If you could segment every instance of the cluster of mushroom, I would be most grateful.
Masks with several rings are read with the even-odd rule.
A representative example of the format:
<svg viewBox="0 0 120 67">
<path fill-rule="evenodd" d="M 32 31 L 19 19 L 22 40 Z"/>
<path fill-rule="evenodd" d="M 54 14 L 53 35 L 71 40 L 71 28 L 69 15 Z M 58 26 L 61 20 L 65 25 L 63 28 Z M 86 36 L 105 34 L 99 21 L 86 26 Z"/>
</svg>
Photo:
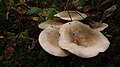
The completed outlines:
<svg viewBox="0 0 120 67">
<path fill-rule="evenodd" d="M 44 22 L 40 24 L 39 23 L 39 28 L 44 29 L 40 34 L 39 37 L 39 42 L 43 49 L 50 54 L 54 55 L 55 56 L 63 57 L 67 56 L 71 53 L 83 58 L 88 58 L 93 57 L 97 55 L 98 55 L 99 52 L 103 52 L 108 48 L 110 43 L 106 37 L 99 31 L 101 31 L 107 27 L 108 25 L 104 23 L 100 24 L 102 25 L 94 29 L 90 28 L 90 26 L 83 23 L 78 20 L 82 20 L 87 17 L 84 13 L 81 13 L 77 11 L 63 11 L 59 13 L 54 15 L 55 16 L 60 18 L 64 20 L 69 20 L 73 19 L 71 20 L 73 21 L 69 22 L 63 24 L 62 22 L 54 20 L 49 20 Z"/>
</svg>

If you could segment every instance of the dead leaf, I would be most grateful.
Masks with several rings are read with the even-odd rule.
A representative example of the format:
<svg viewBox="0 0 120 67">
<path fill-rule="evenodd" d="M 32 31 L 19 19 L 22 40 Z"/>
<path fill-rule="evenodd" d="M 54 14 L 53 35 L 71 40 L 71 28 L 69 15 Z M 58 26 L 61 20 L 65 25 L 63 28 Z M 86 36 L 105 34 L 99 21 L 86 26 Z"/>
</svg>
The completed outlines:
<svg viewBox="0 0 120 67">
<path fill-rule="evenodd" d="M 0 39 L 6 38 L 4 36 L 0 36 Z"/>
<path fill-rule="evenodd" d="M 39 19 L 39 17 L 33 17 L 32 18 L 34 21 L 38 21 Z"/>
<path fill-rule="evenodd" d="M 5 32 L 6 35 L 15 35 L 15 33 L 9 32 Z"/>
<path fill-rule="evenodd" d="M 88 12 L 91 8 L 91 6 L 89 5 L 85 5 L 83 8 L 83 12 Z"/>
<path fill-rule="evenodd" d="M 80 0 L 73 0 L 72 3 L 72 5 L 76 8 L 80 8 L 81 9 L 82 8 L 82 4 Z"/>
<path fill-rule="evenodd" d="M 44 7 L 42 10 L 42 16 L 46 16 L 46 9 Z"/>
<path fill-rule="evenodd" d="M 27 1 L 25 0 L 20 0 L 20 2 L 24 2 L 23 3 Z"/>
<path fill-rule="evenodd" d="M 105 9 L 104 13 L 102 17 L 102 20 L 104 20 L 108 17 L 113 14 L 113 13 L 116 9 L 117 5 L 114 5 L 112 6 L 106 10 Z"/>
<path fill-rule="evenodd" d="M 5 58 L 6 59 L 10 59 L 12 55 L 15 50 L 14 48 L 8 45 L 7 45 L 5 49 L 4 59 Z"/>
<path fill-rule="evenodd" d="M 106 37 L 112 37 L 112 35 L 106 34 Z"/>
<path fill-rule="evenodd" d="M 78 6 L 79 4 L 79 0 L 73 0 L 72 3 L 74 6 Z"/>
<path fill-rule="evenodd" d="M 27 12 L 27 8 L 26 8 L 22 6 L 17 6 L 19 7 L 16 7 L 17 12 L 20 14 L 25 14 Z"/>
</svg>

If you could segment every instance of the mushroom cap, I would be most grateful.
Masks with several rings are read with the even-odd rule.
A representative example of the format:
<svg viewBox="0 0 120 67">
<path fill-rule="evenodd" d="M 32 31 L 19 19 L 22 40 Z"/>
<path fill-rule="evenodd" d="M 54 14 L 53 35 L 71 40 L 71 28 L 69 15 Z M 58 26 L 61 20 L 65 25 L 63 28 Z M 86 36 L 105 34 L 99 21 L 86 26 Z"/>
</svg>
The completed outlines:
<svg viewBox="0 0 120 67">
<path fill-rule="evenodd" d="M 39 28 L 44 29 L 51 26 L 61 26 L 63 24 L 62 21 L 58 20 L 48 20 L 38 25 Z"/>
<path fill-rule="evenodd" d="M 94 30 L 89 27 L 89 26 L 82 23 L 78 21 L 74 21 L 72 22 L 67 23 L 63 25 L 62 25 L 59 31 L 60 35 L 59 40 L 59 44 L 61 48 L 66 50 L 80 57 L 84 58 L 88 58 L 96 56 L 99 52 L 103 52 L 108 48 L 110 43 L 106 37 L 100 32 Z"/>
<path fill-rule="evenodd" d="M 107 25 L 109 24 L 99 22 L 95 22 L 92 24 L 93 23 L 90 24 L 93 29 L 97 31 L 102 31 L 109 26 Z"/>
<path fill-rule="evenodd" d="M 63 11 L 61 12 L 54 15 L 54 16 L 58 17 L 64 20 L 82 20 L 87 17 L 87 15 L 83 13 L 81 13 L 77 11 Z"/>
<path fill-rule="evenodd" d="M 39 38 L 39 42 L 43 49 L 50 54 L 54 55 L 55 56 L 63 57 L 69 55 L 69 53 L 68 52 L 64 50 L 59 47 L 59 31 L 60 27 L 54 26 L 50 27 L 49 27 L 45 29 L 40 33 Z"/>
</svg>

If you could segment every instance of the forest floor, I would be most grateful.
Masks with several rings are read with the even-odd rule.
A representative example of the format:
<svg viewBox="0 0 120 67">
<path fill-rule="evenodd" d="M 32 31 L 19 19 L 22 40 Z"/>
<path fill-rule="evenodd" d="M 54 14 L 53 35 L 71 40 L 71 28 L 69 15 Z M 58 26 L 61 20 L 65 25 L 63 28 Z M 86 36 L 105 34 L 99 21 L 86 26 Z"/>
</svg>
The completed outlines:
<svg viewBox="0 0 120 67">
<path fill-rule="evenodd" d="M 48 0 L 50 1 L 44 0 L 32 0 L 28 1 L 20 0 L 20 2 L 15 0 L 9 0 L 9 3 L 7 0 L 1 1 L 3 0 L 0 0 L 0 67 L 120 67 L 120 1 L 114 0 L 109 0 L 103 1 L 105 0 L 99 0 L 101 2 L 98 2 L 98 0 L 80 0 L 82 1 L 83 8 L 81 9 L 78 8 L 81 7 L 81 2 L 74 2 L 76 3 L 71 5 L 71 4 L 74 0 L 65 0 L 67 1 L 61 0 Z M 107 37 L 110 42 L 110 46 L 109 47 L 105 52 L 101 53 L 100 53 L 96 56 L 92 58 L 82 58 L 77 56 L 73 54 L 68 55 L 70 56 L 64 57 L 57 57 L 49 54 L 45 51 L 43 50 L 38 41 L 38 37 L 40 33 L 43 30 L 38 28 L 38 24 L 40 24 L 40 23 L 50 19 L 50 20 L 55 18 L 54 15 L 54 14 L 64 10 L 77 10 L 85 13 L 88 15 L 92 14 L 96 16 L 90 16 L 87 18 L 97 22 L 98 22 L 104 14 L 106 19 L 102 19 L 102 23 L 103 22 L 109 25 L 106 29 L 101 32 Z M 105 10 L 106 10 L 112 6 L 114 5 L 117 5 L 115 10 L 109 10 L 110 14 L 105 15 Z M 84 20 L 82 21 L 88 24 L 89 21 L 88 20 Z M 111 15 L 108 17 L 106 16 Z M 75 7 L 70 7 L 73 6 Z M 35 18 L 37 19 L 32 19 Z"/>
</svg>

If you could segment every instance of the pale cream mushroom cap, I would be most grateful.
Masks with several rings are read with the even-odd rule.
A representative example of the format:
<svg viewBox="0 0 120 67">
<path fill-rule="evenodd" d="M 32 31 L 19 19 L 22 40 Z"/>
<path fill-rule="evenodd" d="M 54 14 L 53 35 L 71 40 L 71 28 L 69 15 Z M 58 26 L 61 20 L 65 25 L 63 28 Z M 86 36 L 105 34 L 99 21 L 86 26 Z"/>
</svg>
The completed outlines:
<svg viewBox="0 0 120 67">
<path fill-rule="evenodd" d="M 55 56 L 63 57 L 68 55 L 69 53 L 68 52 L 64 50 L 59 47 L 59 40 L 58 42 L 59 38 L 59 31 L 60 27 L 58 26 L 59 27 L 55 26 L 51 26 L 53 27 L 49 27 L 45 29 L 40 33 L 39 38 L 39 42 L 43 49 L 50 54 L 54 55 Z"/>
<path fill-rule="evenodd" d="M 110 43 L 106 37 L 100 32 L 94 30 L 89 27 L 89 26 L 82 23 L 78 21 L 72 21 L 74 22 L 70 22 L 65 24 L 61 27 L 59 32 L 60 34 L 59 40 L 59 44 L 61 48 L 67 50 L 72 53 L 80 57 L 84 58 L 88 58 L 93 57 L 97 55 L 98 55 L 99 52 L 103 52 L 108 48 Z"/>
<path fill-rule="evenodd" d="M 61 12 L 54 15 L 54 16 L 58 17 L 64 20 L 72 20 L 70 19 L 74 20 L 82 20 L 87 17 L 87 15 L 83 13 L 81 13 L 77 11 L 63 11 Z M 70 17 L 71 17 L 72 18 L 70 18 Z"/>
<path fill-rule="evenodd" d="M 51 26 L 61 26 L 63 23 L 61 21 L 57 20 L 48 20 L 38 25 L 39 28 L 44 29 Z"/>
<path fill-rule="evenodd" d="M 109 26 L 107 25 L 109 24 L 99 22 L 95 22 L 90 24 L 93 29 L 97 31 L 102 31 Z"/>
</svg>

